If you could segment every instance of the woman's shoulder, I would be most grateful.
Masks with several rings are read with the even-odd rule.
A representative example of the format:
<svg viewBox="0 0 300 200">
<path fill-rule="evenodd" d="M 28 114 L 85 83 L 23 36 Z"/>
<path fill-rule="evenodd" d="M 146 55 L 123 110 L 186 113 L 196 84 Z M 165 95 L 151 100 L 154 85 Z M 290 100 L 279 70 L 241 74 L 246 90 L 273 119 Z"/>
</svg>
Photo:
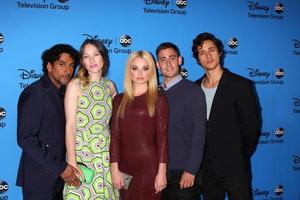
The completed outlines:
<svg viewBox="0 0 300 200">
<path fill-rule="evenodd" d="M 167 97 L 162 93 L 163 92 L 158 91 L 158 99 L 165 98 Z"/>
<path fill-rule="evenodd" d="M 115 96 L 117 98 L 123 98 L 124 93 L 120 93 Z"/>
<path fill-rule="evenodd" d="M 80 88 L 80 82 L 79 78 L 72 78 L 69 82 L 67 86 L 67 88 Z"/>
<path fill-rule="evenodd" d="M 116 94 L 117 96 L 117 89 L 115 84 L 112 80 L 104 78 L 103 79 L 103 80 L 105 84 L 110 90 L 111 95 L 112 95 L 114 98 Z"/>
<path fill-rule="evenodd" d="M 103 78 L 104 83 L 108 85 L 108 86 L 115 85 L 113 81 L 109 79 L 105 78 Z"/>
<path fill-rule="evenodd" d="M 80 96 L 81 92 L 80 83 L 79 79 L 74 78 L 70 80 L 66 88 L 66 93 L 65 97 L 69 99 L 71 98 L 72 99 L 76 97 L 76 98 Z"/>
<path fill-rule="evenodd" d="M 167 97 L 163 94 L 160 92 L 158 92 L 158 102 L 166 102 L 167 104 Z"/>
<path fill-rule="evenodd" d="M 117 94 L 114 98 L 114 101 L 121 101 L 123 97 L 123 93 L 119 93 L 121 94 Z"/>
<path fill-rule="evenodd" d="M 161 98 L 165 96 L 162 92 L 158 91 L 158 98 Z"/>
</svg>

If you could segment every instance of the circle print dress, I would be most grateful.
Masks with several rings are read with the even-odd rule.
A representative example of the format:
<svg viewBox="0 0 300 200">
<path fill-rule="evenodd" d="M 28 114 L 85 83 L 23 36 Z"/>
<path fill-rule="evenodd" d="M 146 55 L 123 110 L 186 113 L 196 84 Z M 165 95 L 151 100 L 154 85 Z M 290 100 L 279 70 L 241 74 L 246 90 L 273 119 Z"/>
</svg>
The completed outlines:
<svg viewBox="0 0 300 200">
<path fill-rule="evenodd" d="M 118 191 L 113 187 L 111 178 L 110 167 L 109 149 L 110 145 L 110 128 L 109 124 L 112 112 L 112 98 L 108 84 L 108 80 L 102 78 L 100 82 L 92 82 L 85 88 L 81 87 L 81 92 L 82 94 L 79 98 L 77 106 L 77 120 L 76 143 L 76 159 L 78 163 L 82 163 L 94 171 L 94 176 L 91 183 L 82 182 L 80 186 L 78 187 L 69 186 L 65 184 L 64 193 L 64 199 L 71 200 L 115 200 L 119 199 Z"/>
</svg>

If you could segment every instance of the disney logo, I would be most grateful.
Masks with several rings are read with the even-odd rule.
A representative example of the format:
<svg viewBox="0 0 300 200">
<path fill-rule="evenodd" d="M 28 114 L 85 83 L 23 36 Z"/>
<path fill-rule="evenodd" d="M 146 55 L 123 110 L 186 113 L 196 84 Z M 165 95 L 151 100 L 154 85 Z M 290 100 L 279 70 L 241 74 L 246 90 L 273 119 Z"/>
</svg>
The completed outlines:
<svg viewBox="0 0 300 200">
<path fill-rule="evenodd" d="M 21 72 L 20 77 L 20 78 L 25 80 L 30 79 L 38 79 L 42 77 L 44 75 L 42 74 L 35 73 L 37 72 L 34 70 L 28 71 L 25 69 L 19 69 L 17 70 Z"/>
<path fill-rule="evenodd" d="M 82 34 L 82 36 L 86 36 L 88 38 L 86 39 L 91 39 L 100 40 L 98 35 L 95 35 L 93 36 L 89 34 L 84 34 L 86 33 Z"/>
<path fill-rule="evenodd" d="M 88 40 L 89 39 L 92 39 L 97 40 L 101 42 L 109 47 L 110 47 L 110 46 L 113 42 L 113 40 L 111 39 L 102 39 L 98 37 L 100 36 L 96 35 L 93 36 L 89 34 L 82 34 L 82 36 L 86 36 Z"/>
<path fill-rule="evenodd" d="M 293 155 L 292 157 L 294 164 L 299 164 L 300 162 L 300 157 L 296 155 Z"/>
<path fill-rule="evenodd" d="M 297 106 L 295 107 L 300 106 L 300 99 L 296 98 L 292 98 L 294 101 L 294 106 Z"/>
<path fill-rule="evenodd" d="M 262 191 L 258 189 L 253 189 L 252 192 L 253 197 L 256 196 L 263 196 L 267 197 L 268 196 L 270 192 L 266 190 L 262 190 Z"/>
<path fill-rule="evenodd" d="M 65 3 L 70 0 L 57 0 L 61 3 Z"/>
<path fill-rule="evenodd" d="M 268 6 L 260 6 L 258 2 L 255 3 L 251 1 L 247 1 L 248 5 L 249 3 L 248 8 L 251 10 L 264 10 L 267 14 L 270 9 Z"/>
<path fill-rule="evenodd" d="M 300 41 L 299 41 L 295 39 L 291 40 L 294 42 L 294 48 L 300 48 Z"/>
<path fill-rule="evenodd" d="M 167 8 L 167 7 L 170 3 L 170 1 L 166 0 L 144 0 L 145 4 L 148 5 L 155 4 L 160 5 L 158 4 L 164 5 L 165 8 Z"/>
<path fill-rule="evenodd" d="M 270 75 L 270 73 L 268 72 L 260 72 L 259 69 L 256 69 L 248 68 L 249 73 L 250 77 L 263 76 L 264 76 L 267 80 Z"/>
</svg>

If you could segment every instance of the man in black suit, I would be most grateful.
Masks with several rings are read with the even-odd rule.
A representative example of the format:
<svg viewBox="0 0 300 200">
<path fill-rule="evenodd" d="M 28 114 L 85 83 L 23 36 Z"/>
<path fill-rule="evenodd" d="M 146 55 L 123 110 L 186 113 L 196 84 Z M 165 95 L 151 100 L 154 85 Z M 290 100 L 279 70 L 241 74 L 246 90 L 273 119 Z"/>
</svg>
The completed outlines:
<svg viewBox="0 0 300 200">
<path fill-rule="evenodd" d="M 212 34 L 208 33 L 201 33 L 193 41 L 192 51 L 194 57 L 203 68 L 206 74 L 196 82 L 204 90 L 207 106 L 207 136 L 205 148 L 203 164 L 201 172 L 202 192 L 204 200 L 224 200 L 226 193 L 230 200 L 245 200 L 252 199 L 251 194 L 251 173 L 250 158 L 256 147 L 260 129 L 259 108 L 255 93 L 251 81 L 229 71 L 223 68 L 223 43 Z"/>
<path fill-rule="evenodd" d="M 43 64 L 43 70 L 44 74 L 42 78 L 29 86 L 21 93 L 18 104 L 17 139 L 18 145 L 22 148 L 22 152 L 17 179 L 17 185 L 22 187 L 23 197 L 24 200 L 57 200 L 62 199 L 62 190 L 65 182 L 75 186 L 81 184 L 77 176 L 78 172 L 72 166 L 67 164 L 66 160 L 65 135 L 65 121 L 63 99 L 63 89 L 72 77 L 74 70 L 78 64 L 78 51 L 69 45 L 62 44 L 58 44 L 43 52 L 42 56 Z"/>
</svg>

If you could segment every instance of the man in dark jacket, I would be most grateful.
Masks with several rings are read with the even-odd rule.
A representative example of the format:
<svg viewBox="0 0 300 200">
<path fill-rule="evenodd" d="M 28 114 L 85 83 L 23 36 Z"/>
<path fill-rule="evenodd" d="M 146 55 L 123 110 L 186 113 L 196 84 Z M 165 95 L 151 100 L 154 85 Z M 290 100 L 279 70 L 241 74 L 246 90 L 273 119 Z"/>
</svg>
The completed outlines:
<svg viewBox="0 0 300 200">
<path fill-rule="evenodd" d="M 65 121 L 63 99 L 63 89 L 72 77 L 74 70 L 78 64 L 78 51 L 69 45 L 62 44 L 58 44 L 45 51 L 42 55 L 44 76 L 41 79 L 31 84 L 21 93 L 18 104 L 17 139 L 18 145 L 22 148 L 22 152 L 17 179 L 17 185 L 22 187 L 23 197 L 24 200 L 58 200 L 62 199 L 62 191 L 64 184 L 64 180 L 68 184 L 76 185 L 80 184 L 79 180 L 76 175 L 78 173 L 75 168 L 67 164 L 66 160 L 65 135 Z"/>
<path fill-rule="evenodd" d="M 202 87 L 206 97 L 207 113 L 207 129 L 205 150 L 201 176 L 203 195 L 204 200 L 221 200 L 225 199 L 225 192 L 230 200 L 246 200 L 251 199 L 251 179 L 250 158 L 256 148 L 260 125 L 259 114 L 259 109 L 255 93 L 253 89 L 251 81 L 240 76 L 230 72 L 222 67 L 223 51 L 223 43 L 212 34 L 208 33 L 201 33 L 193 41 L 193 48 L 192 46 L 193 55 L 199 64 L 203 67 L 205 74 L 202 78 L 195 82 Z"/>
<path fill-rule="evenodd" d="M 205 97 L 202 89 L 192 82 L 181 77 L 180 65 L 182 64 L 182 58 L 179 50 L 177 46 L 170 42 L 160 43 L 156 50 L 157 60 L 157 65 L 163 76 L 163 82 L 160 88 L 162 93 L 167 97 L 169 108 L 169 126 L 168 128 L 169 156 L 167 176 L 167 186 L 163 193 L 163 200 L 199 200 L 200 194 L 200 186 L 197 177 L 201 164 L 205 139 L 206 114 Z"/>
</svg>

